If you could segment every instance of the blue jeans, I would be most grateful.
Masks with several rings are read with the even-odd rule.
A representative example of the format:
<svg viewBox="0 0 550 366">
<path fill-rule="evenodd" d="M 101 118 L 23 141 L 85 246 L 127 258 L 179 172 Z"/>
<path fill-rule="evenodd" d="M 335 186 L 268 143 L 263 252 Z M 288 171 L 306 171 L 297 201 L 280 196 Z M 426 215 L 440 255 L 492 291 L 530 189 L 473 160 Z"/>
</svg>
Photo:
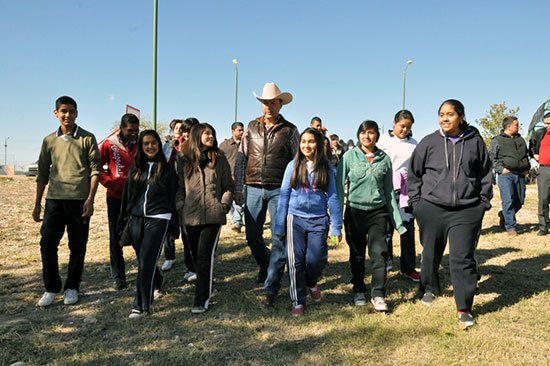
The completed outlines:
<svg viewBox="0 0 550 366">
<path fill-rule="evenodd" d="M 505 227 L 506 231 L 515 230 L 517 224 L 515 215 L 523 205 L 525 198 L 526 185 L 524 176 L 520 174 L 510 173 L 505 174 L 499 174 L 497 181 L 499 187 L 502 203 L 502 212 L 505 222 Z"/>
<path fill-rule="evenodd" d="M 254 257 L 260 268 L 268 270 L 268 276 L 264 286 L 266 294 L 277 294 L 281 286 L 280 281 L 283 274 L 287 256 L 284 245 L 273 233 L 277 211 L 278 202 L 280 194 L 280 187 L 274 186 L 246 186 L 246 204 L 244 208 L 246 236 L 248 244 Z M 271 254 L 263 238 L 263 226 L 265 222 L 266 215 L 266 211 L 269 211 L 270 219 L 270 225 L 272 236 L 272 241 Z"/>
<path fill-rule="evenodd" d="M 233 201 L 232 206 L 230 210 L 230 214 L 234 225 L 243 226 L 243 208 L 237 204 Z"/>
</svg>

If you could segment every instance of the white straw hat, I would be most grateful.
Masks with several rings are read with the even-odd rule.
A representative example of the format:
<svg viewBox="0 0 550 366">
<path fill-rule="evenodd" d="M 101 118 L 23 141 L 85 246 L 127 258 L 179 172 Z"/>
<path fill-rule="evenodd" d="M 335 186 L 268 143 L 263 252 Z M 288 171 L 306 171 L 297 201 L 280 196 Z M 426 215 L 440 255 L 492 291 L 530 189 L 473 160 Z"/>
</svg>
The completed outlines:
<svg viewBox="0 0 550 366">
<path fill-rule="evenodd" d="M 265 83 L 261 96 L 258 96 L 254 91 L 253 93 L 254 97 L 261 102 L 269 100 L 281 99 L 283 105 L 290 103 L 293 99 L 292 95 L 287 92 L 283 92 L 279 89 L 275 83 Z"/>
</svg>

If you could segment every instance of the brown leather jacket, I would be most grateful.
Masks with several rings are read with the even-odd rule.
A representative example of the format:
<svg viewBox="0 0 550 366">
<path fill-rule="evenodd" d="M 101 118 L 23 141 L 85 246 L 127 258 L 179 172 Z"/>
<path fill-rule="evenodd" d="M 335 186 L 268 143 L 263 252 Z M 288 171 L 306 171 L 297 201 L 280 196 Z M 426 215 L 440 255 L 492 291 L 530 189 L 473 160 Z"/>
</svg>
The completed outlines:
<svg viewBox="0 0 550 366">
<path fill-rule="evenodd" d="M 276 124 L 272 127 L 267 136 L 265 136 L 264 116 L 260 117 L 250 122 L 248 126 L 248 162 L 246 168 L 245 184 L 249 185 L 275 185 L 280 186 L 282 182 L 286 166 L 294 157 L 291 150 L 290 141 L 296 126 L 285 120 L 281 114 Z"/>
<path fill-rule="evenodd" d="M 178 190 L 176 194 L 176 210 L 182 214 L 183 220 L 183 224 L 189 226 L 194 226 L 210 224 L 226 224 L 226 214 L 230 208 L 233 200 L 233 192 L 234 188 L 229 164 L 226 158 L 222 153 L 218 154 L 214 167 L 210 168 L 206 166 L 188 177 L 184 174 L 187 162 L 183 154 L 178 153 L 176 164 L 178 180 Z"/>
</svg>

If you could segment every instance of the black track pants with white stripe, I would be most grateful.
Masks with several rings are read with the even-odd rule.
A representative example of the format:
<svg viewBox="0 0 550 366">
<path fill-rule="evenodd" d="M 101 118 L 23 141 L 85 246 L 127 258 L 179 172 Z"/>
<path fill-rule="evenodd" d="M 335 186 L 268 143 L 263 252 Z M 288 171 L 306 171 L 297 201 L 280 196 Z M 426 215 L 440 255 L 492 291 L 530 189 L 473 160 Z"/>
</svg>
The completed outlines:
<svg viewBox="0 0 550 366">
<path fill-rule="evenodd" d="M 215 252 L 218 244 L 221 228 L 221 224 L 207 224 L 209 225 L 190 226 L 186 226 L 186 229 L 192 256 L 195 262 L 197 278 L 195 291 L 194 306 L 203 306 L 207 309 L 212 291 L 212 285 L 214 261 Z"/>
<path fill-rule="evenodd" d="M 133 308 L 142 311 L 149 311 L 153 300 L 153 290 L 161 287 L 163 279 L 157 266 L 158 259 L 160 255 L 163 242 L 168 231 L 169 221 L 163 219 L 132 216 L 130 223 L 130 229 L 132 241 L 138 260 L 138 274 L 136 286 L 137 289 L 134 301 Z"/>
<path fill-rule="evenodd" d="M 306 218 L 289 214 L 287 216 L 287 233 L 286 237 L 288 264 L 288 270 L 290 282 L 290 295 L 292 303 L 305 305 L 306 301 L 307 291 L 306 287 L 312 287 L 316 285 L 327 263 L 328 253 L 327 238 L 329 227 L 329 220 L 328 216 L 313 218 Z"/>
</svg>

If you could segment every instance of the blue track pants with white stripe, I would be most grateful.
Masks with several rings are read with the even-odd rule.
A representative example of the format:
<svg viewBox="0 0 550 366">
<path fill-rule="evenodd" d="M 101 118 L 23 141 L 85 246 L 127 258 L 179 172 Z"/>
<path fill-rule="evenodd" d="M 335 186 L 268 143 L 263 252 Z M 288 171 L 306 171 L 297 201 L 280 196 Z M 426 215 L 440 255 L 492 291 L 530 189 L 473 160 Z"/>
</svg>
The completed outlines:
<svg viewBox="0 0 550 366">
<path fill-rule="evenodd" d="M 327 263 L 328 253 L 327 238 L 329 227 L 329 220 L 328 216 L 313 218 L 306 218 L 288 214 L 287 217 L 287 230 L 286 239 L 288 260 L 288 270 L 290 282 L 290 295 L 293 305 L 300 304 L 305 305 L 306 301 L 307 291 L 306 287 L 314 287 L 322 274 L 323 269 Z"/>
</svg>

